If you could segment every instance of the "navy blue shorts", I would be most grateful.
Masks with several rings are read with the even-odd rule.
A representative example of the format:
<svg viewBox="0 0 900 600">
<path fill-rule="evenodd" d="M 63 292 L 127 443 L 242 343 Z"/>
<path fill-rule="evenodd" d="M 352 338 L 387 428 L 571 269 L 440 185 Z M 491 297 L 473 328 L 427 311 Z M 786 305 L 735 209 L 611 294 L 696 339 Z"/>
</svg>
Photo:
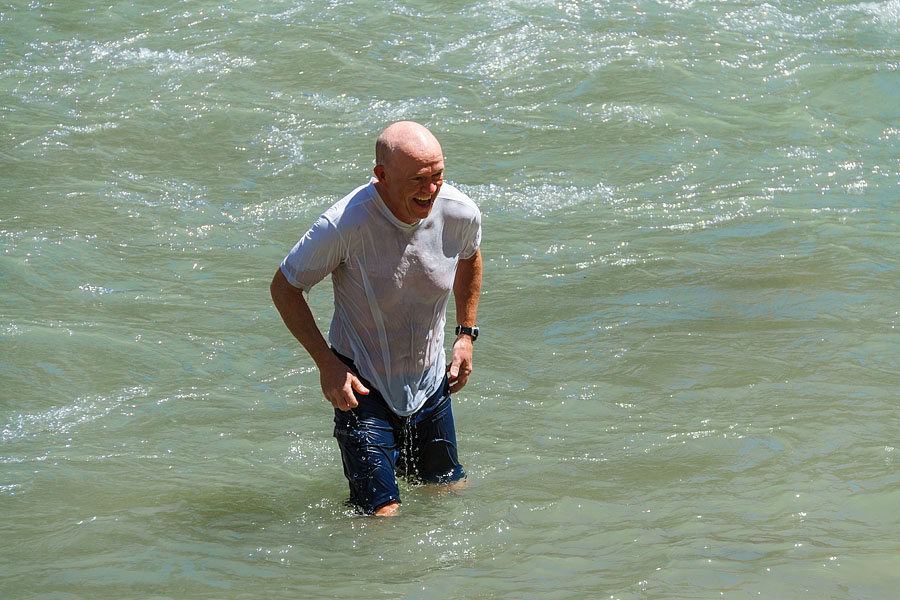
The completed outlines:
<svg viewBox="0 0 900 600">
<path fill-rule="evenodd" d="M 429 483 L 446 483 L 465 478 L 465 473 L 458 460 L 456 436 L 448 382 L 446 376 L 440 389 L 428 399 L 420 410 L 408 417 L 401 417 L 390 409 L 380 393 L 363 379 L 364 384 L 371 392 L 367 395 L 355 394 L 359 406 L 345 412 L 334 408 L 334 435 L 340 447 L 344 473 L 350 486 L 350 503 L 369 515 L 389 503 L 401 501 L 396 476 L 404 476 L 414 481 Z M 341 359 L 359 376 L 351 360 L 338 354 Z"/>
</svg>

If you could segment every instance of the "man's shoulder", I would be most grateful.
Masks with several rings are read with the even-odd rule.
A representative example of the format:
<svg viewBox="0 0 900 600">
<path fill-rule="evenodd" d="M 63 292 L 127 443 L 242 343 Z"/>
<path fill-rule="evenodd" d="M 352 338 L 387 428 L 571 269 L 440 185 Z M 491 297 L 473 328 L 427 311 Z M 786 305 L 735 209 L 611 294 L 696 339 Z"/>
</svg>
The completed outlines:
<svg viewBox="0 0 900 600">
<path fill-rule="evenodd" d="M 365 220 L 371 203 L 373 199 L 374 187 L 371 182 L 359 186 L 332 205 L 322 215 L 336 226 L 347 225 L 359 220 Z"/>
<path fill-rule="evenodd" d="M 475 203 L 470 197 L 455 186 L 447 182 L 444 182 L 441 187 L 440 196 L 452 199 L 456 199 L 465 202 L 469 202 L 473 204 Z"/>
<path fill-rule="evenodd" d="M 445 206 L 455 212 L 460 212 L 472 214 L 479 214 L 480 212 L 475 202 L 466 194 L 451 184 L 445 182 L 442 186 L 439 195 L 440 198 L 446 201 Z"/>
</svg>

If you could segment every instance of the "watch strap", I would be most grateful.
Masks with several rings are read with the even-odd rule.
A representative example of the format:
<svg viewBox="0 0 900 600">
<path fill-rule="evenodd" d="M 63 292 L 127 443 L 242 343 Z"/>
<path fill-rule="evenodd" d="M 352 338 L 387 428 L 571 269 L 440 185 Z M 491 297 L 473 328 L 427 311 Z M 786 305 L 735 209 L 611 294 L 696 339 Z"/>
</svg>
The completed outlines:
<svg viewBox="0 0 900 600">
<path fill-rule="evenodd" d="M 480 332 L 478 326 L 470 327 L 457 325 L 456 330 L 456 335 L 465 334 L 471 336 L 473 343 L 478 337 Z"/>
</svg>

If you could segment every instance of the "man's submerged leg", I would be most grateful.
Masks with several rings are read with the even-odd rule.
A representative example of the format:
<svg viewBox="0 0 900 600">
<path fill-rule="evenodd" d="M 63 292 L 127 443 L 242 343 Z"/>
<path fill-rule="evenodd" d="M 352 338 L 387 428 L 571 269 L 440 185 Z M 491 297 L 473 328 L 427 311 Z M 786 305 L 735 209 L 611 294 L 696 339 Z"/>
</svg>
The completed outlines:
<svg viewBox="0 0 900 600">
<path fill-rule="evenodd" d="M 413 429 L 413 451 L 414 455 L 409 475 L 415 476 L 427 483 L 445 484 L 456 489 L 460 488 L 466 476 L 465 472 L 458 459 L 456 435 L 449 388 L 445 379 L 441 389 L 428 399 L 422 409 L 414 416 Z"/>
<path fill-rule="evenodd" d="M 374 513 L 375 516 L 386 517 L 390 517 L 398 515 L 400 503 L 395 501 L 376 510 Z"/>
<path fill-rule="evenodd" d="M 385 516 L 396 513 L 401 501 L 394 471 L 398 455 L 397 446 L 387 409 L 382 400 L 371 396 L 361 397 L 359 406 L 347 412 L 335 409 L 335 421 L 334 435 L 340 447 L 344 473 L 350 488 L 350 502 L 365 513 Z"/>
</svg>

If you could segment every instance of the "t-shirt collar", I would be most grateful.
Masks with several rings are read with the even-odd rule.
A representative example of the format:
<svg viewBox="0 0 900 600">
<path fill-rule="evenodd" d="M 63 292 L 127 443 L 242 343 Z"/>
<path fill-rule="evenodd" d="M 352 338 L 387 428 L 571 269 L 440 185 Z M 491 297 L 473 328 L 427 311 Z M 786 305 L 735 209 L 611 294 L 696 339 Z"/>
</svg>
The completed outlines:
<svg viewBox="0 0 900 600">
<path fill-rule="evenodd" d="M 377 179 L 373 177 L 370 180 L 371 193 L 376 205 L 381 213 L 393 224 L 402 229 L 411 230 L 417 228 L 423 221 L 423 219 L 418 220 L 412 224 L 406 223 L 396 217 L 381 197 L 375 185 Z"/>
</svg>

